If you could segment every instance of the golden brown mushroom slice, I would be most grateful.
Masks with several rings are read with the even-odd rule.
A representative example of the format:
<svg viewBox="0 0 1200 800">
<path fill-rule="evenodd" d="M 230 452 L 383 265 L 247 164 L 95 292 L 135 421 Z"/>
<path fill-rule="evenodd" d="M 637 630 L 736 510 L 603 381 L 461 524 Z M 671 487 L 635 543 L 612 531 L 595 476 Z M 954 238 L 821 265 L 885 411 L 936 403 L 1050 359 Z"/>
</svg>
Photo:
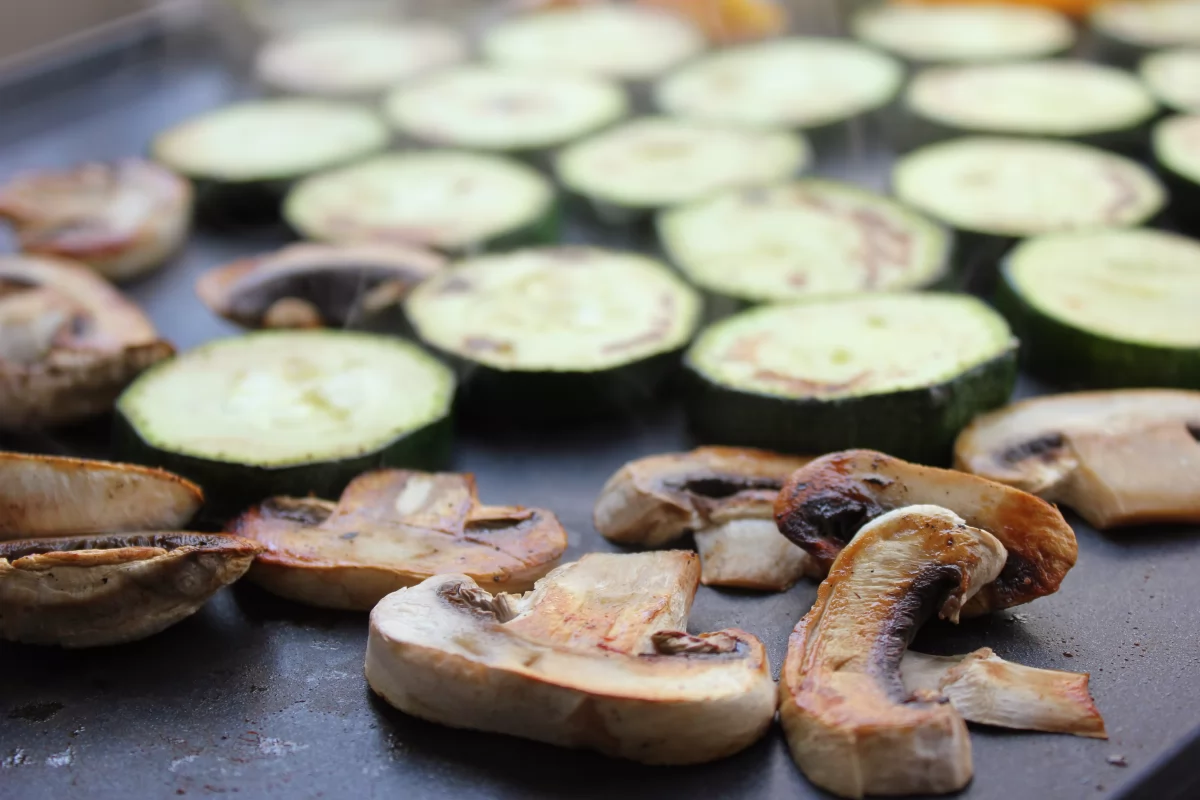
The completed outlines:
<svg viewBox="0 0 1200 800">
<path fill-rule="evenodd" d="M 958 711 L 938 694 L 909 695 L 902 681 L 901 660 L 915 632 L 934 614 L 956 622 L 961 608 L 981 589 L 996 579 L 1005 563 L 1005 547 L 988 532 L 971 527 L 950 510 L 930 505 L 916 505 L 888 512 L 867 524 L 836 558 L 811 610 L 797 625 L 790 638 L 780 682 L 780 718 L 794 759 L 811 782 L 836 794 L 857 799 L 867 794 L 945 793 L 964 788 L 974 773 L 966 724 Z"/>
<path fill-rule="evenodd" d="M 479 503 L 472 475 L 383 470 L 362 474 L 349 484 L 337 503 L 311 498 L 273 498 L 244 513 L 230 524 L 229 531 L 260 542 L 266 548 L 250 572 L 250 579 L 273 593 L 297 601 L 330 608 L 368 610 L 387 594 L 442 573 L 463 573 L 490 589 L 524 591 L 553 567 L 566 548 L 566 533 L 552 512 L 534 508 L 484 506 Z"/>
<path fill-rule="evenodd" d="M 961 433 L 954 448 L 956 468 L 1013 486 L 1070 507 L 1097 529 L 1149 523 L 1200 522 L 1200 391 L 1141 389 L 1073 393 L 1022 401 L 978 418 Z"/>
<path fill-rule="evenodd" d="M 117 396 L 133 378 L 153 364 L 174 354 L 173 346 L 159 338 L 153 326 L 141 310 L 88 268 L 67 261 L 33 256 L 0 256 L 0 429 L 50 427 L 78 422 L 111 410 Z"/>
<path fill-rule="evenodd" d="M 196 283 L 196 293 L 213 312 L 233 322 L 251 328 L 343 327 L 361 317 L 368 317 L 398 305 L 412 287 L 446 265 L 444 257 L 419 248 L 379 244 L 336 245 L 305 243 L 288 246 L 274 253 L 241 259 L 206 272 Z"/>
<path fill-rule="evenodd" d="M 188 523 L 203 504 L 203 494 L 197 485 L 164 470 L 126 464 L 82 459 L 0 452 L 0 539 L 75 535 L 101 531 L 129 532 L 180 529 Z"/>
<path fill-rule="evenodd" d="M 231 535 L 173 532 L 91 534 L 87 536 L 18 540 L 0 543 L 0 638 L 27 643 L 79 648 L 130 642 L 155 634 L 195 613 L 216 591 L 242 577 L 261 548 L 256 543 Z"/>
<path fill-rule="evenodd" d="M 974 615 L 1027 602 L 1056 591 L 1077 558 L 1078 545 L 1072 530 L 1055 506 L 1018 489 L 956 471 L 917 465 L 871 450 L 848 450 L 820 457 L 794 473 L 780 493 L 776 506 L 776 521 L 782 533 L 827 567 L 865 523 L 888 511 L 909 505 L 934 504 L 953 510 L 971 526 L 985 530 L 997 537 L 1008 551 L 1007 563 L 997 580 L 979 591 L 963 613 Z"/>
<path fill-rule="evenodd" d="M 760 739 L 775 714 L 775 690 L 762 642 L 738 629 L 692 636 L 684 631 L 700 575 L 696 554 L 679 550 L 632 554 L 589 554 L 550 573 L 523 597 L 487 594 L 467 575 L 440 575 L 386 597 L 372 610 L 365 673 L 373 690 L 403 712 L 444 725 L 502 733 L 654 764 L 694 764 L 729 756 Z"/>
<path fill-rule="evenodd" d="M 689 452 L 654 455 L 627 463 L 607 481 L 595 505 L 593 519 L 596 530 L 613 542 L 644 547 L 661 547 L 692 531 L 702 564 L 702 584 L 783 592 L 806 574 L 816 577 L 813 562 L 805 552 L 780 535 L 773 520 L 776 495 L 790 474 L 811 460 L 748 448 L 702 447 Z"/>
<path fill-rule="evenodd" d="M 132 158 L 110 163 L 89 163 L 63 170 L 36 171 L 18 175 L 0 189 L 0 219 L 9 219 L 16 228 L 21 249 L 27 253 L 66 258 L 85 263 L 106 278 L 117 281 L 134 278 L 158 267 L 181 248 L 191 226 L 192 186 L 187 180 L 152 162 Z"/>
</svg>

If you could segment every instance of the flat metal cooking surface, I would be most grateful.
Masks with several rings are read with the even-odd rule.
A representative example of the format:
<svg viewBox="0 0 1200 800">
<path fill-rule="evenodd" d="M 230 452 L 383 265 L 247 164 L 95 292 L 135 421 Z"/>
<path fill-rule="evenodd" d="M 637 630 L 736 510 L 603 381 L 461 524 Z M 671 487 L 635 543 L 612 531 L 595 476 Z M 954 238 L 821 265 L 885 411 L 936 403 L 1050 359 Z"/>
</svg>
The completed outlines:
<svg viewBox="0 0 1200 800">
<path fill-rule="evenodd" d="M 0 644 L 0 798 L 132 798 L 179 796 L 415 798 L 621 797 L 822 798 L 793 765 L 778 728 L 747 751 L 724 761 L 688 768 L 652 768 L 502 736 L 448 729 L 403 716 L 372 697 L 362 676 L 367 616 L 307 609 L 242 585 L 223 591 L 196 616 L 147 641 L 78 653 Z M 1200 732 L 1200 530 L 1158 529 L 1099 535 L 1069 516 L 1080 540 L 1080 560 L 1057 595 L 988 618 L 926 627 L 915 646 L 928 652 L 961 653 L 987 645 L 1004 657 L 1038 667 L 1091 671 L 1093 694 L 1107 721 L 1110 741 L 972 728 L 976 779 L 960 796 L 973 800 L 1113 798 L 1152 778 L 1156 762 Z M 53 95 L 6 103 L 0 126 L 0 180 L 20 169 L 140 153 L 156 130 L 245 93 L 239 82 L 206 51 L 143 52 L 123 69 L 84 71 Z M 462 432 L 457 445 L 455 468 L 477 474 L 483 501 L 543 506 L 557 513 L 570 533 L 569 560 L 591 550 L 614 550 L 591 528 L 591 504 L 608 474 L 633 457 L 691 447 L 678 412 L 662 409 L 626 423 L 537 438 Z M 282 233 L 268 231 L 242 235 L 199 233 L 179 261 L 129 289 L 180 350 L 238 330 L 212 317 L 192 295 L 193 280 L 207 267 L 281 243 Z M 700 588 L 691 620 L 695 632 L 738 626 L 764 639 L 777 674 L 789 631 L 815 598 L 815 585 L 804 582 L 786 594 L 765 595 Z M 0 446 L 103 455 L 103 426 L 61 439 L 0 439 Z M 885 157 L 858 155 L 836 169 L 881 187 Z M 1183 786 L 1177 781 L 1154 789 L 1160 799 Z"/>
</svg>

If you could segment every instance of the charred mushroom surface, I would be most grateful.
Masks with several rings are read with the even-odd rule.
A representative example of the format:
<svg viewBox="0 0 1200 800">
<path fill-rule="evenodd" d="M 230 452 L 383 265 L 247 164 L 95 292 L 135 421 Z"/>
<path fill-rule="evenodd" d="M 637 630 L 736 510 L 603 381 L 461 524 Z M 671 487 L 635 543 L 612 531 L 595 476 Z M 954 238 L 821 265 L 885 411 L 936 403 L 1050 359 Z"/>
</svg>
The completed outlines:
<svg viewBox="0 0 1200 800">
<path fill-rule="evenodd" d="M 192 191 L 189 181 L 158 165 L 134 158 L 111 163 L 91 163 L 60 171 L 29 172 L 18 176 L 0 188 L 0 216 L 15 224 L 21 249 L 29 253 L 67 258 L 82 261 L 110 280 L 127 280 L 158 267 L 181 247 L 190 227 Z"/>
<path fill-rule="evenodd" d="M 806 553 L 779 535 L 772 516 L 777 493 L 790 474 L 809 461 L 805 458 L 784 456 L 760 450 L 724 447 L 702 447 L 687 453 L 655 455 L 627 463 L 608 480 L 594 508 L 594 525 L 599 532 L 613 542 L 646 547 L 661 547 L 693 531 L 702 566 L 702 583 L 711 585 L 782 591 L 813 570 L 813 565 Z"/>
<path fill-rule="evenodd" d="M 963 517 L 970 526 L 986 530 L 999 539 L 1009 553 L 1003 571 L 994 582 L 978 591 L 965 613 L 970 616 L 1023 603 L 1056 591 L 1077 558 L 1077 544 L 1073 531 L 1054 506 L 1026 492 L 959 472 L 912 464 L 875 451 L 851 450 L 831 454 L 813 461 L 793 474 L 779 495 L 775 510 L 779 530 L 823 565 L 829 565 L 865 524 L 889 511 L 906 506 L 929 503 L 948 508 Z"/>
<path fill-rule="evenodd" d="M 936 506 L 920 505 L 894 510 L 870 522 L 838 555 L 810 610 L 791 635 L 780 682 L 781 720 L 794 759 L 812 783 L 842 796 L 858 798 L 866 794 L 946 793 L 963 788 L 973 773 L 967 728 L 960 714 L 939 695 L 906 692 L 901 675 L 901 659 L 918 627 L 935 614 L 955 622 L 964 603 L 999 574 L 1005 560 L 1004 546 L 988 532 L 971 527 L 954 513 Z"/>
<path fill-rule="evenodd" d="M 418 248 L 383 245 L 333 245 L 306 243 L 289 246 L 270 254 L 242 259 L 207 272 L 196 284 L 197 295 L 216 314 L 246 327 L 341 327 L 399 304 L 414 285 L 445 266 L 445 258 Z"/>
<path fill-rule="evenodd" d="M 693 635 L 683 632 L 700 575 L 696 555 L 675 550 L 636 554 L 590 554 L 550 572 L 526 596 L 489 595 L 465 575 L 440 575 L 388 596 L 372 611 L 365 672 L 372 689 L 399 710 L 441 724 L 508 734 L 655 764 L 693 764 L 728 756 L 761 738 L 775 715 L 774 690 L 763 645 L 740 629 Z"/>
<path fill-rule="evenodd" d="M 364 473 L 349 484 L 337 503 L 311 498 L 273 498 L 244 513 L 231 523 L 228 531 L 260 542 L 265 549 L 250 572 L 250 579 L 274 593 L 301 602 L 325 607 L 368 610 L 387 594 L 442 573 L 464 573 L 488 588 L 525 590 L 552 567 L 566 548 L 566 534 L 553 513 L 540 509 L 480 505 L 472 475 L 391 470 Z"/>
<path fill-rule="evenodd" d="M 1149 523 L 1200 521 L 1200 392 L 1149 389 L 1074 393 L 1023 401 L 978 418 L 960 434 L 955 447 L 956 468 L 1021 489 L 1072 508 L 1097 529 Z"/>
<path fill-rule="evenodd" d="M 143 370 L 174 353 L 172 346 L 159 338 L 148 318 L 109 284 L 82 265 L 44 257 L 0 257 L 0 429 L 43 427 L 74 423 L 110 410 L 121 390 Z"/>
<path fill-rule="evenodd" d="M 230 535 L 158 532 L 137 534 L 119 533 L 0 542 L 0 637 L 14 641 L 76 648 L 116 644 L 148 637 L 195 613 L 218 589 L 235 581 L 244 574 L 261 548 L 256 543 Z"/>
</svg>

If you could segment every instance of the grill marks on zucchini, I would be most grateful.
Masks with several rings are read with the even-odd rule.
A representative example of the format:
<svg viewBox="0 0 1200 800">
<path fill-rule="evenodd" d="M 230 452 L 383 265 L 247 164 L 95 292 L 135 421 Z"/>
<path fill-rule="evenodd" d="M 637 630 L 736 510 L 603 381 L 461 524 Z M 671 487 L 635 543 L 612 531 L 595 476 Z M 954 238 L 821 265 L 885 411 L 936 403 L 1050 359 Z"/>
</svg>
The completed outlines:
<svg viewBox="0 0 1200 800">
<path fill-rule="evenodd" d="M 792 183 L 727 192 L 661 213 L 658 225 L 664 248 L 694 283 L 711 292 L 751 302 L 779 301 L 840 292 L 918 288 L 940 281 L 949 268 L 950 236 L 941 227 L 888 198 L 848 185 L 820 180 L 803 180 Z"/>
</svg>

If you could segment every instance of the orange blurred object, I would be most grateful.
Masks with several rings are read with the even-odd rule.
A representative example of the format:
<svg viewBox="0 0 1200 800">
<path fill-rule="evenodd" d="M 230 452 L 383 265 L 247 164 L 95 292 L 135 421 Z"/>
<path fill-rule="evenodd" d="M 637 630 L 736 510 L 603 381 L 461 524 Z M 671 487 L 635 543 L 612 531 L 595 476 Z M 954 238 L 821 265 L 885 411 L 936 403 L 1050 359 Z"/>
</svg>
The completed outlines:
<svg viewBox="0 0 1200 800">
<path fill-rule="evenodd" d="M 1005 4 L 1042 6 L 1076 18 L 1083 18 L 1095 7 L 1101 4 L 1105 0 L 1004 0 Z M 891 0 L 898 4 L 935 5 L 949 5 L 978 4 L 995 5 L 997 0 Z"/>
<path fill-rule="evenodd" d="M 759 39 L 782 33 L 786 29 L 788 21 L 786 12 L 781 3 L 770 0 L 637 0 L 637 4 L 666 9 L 687 18 L 700 28 L 713 43 L 724 44 Z"/>
</svg>

